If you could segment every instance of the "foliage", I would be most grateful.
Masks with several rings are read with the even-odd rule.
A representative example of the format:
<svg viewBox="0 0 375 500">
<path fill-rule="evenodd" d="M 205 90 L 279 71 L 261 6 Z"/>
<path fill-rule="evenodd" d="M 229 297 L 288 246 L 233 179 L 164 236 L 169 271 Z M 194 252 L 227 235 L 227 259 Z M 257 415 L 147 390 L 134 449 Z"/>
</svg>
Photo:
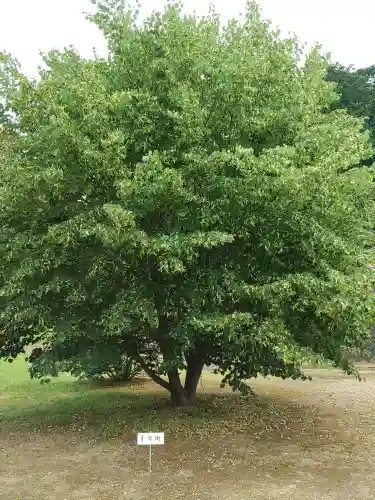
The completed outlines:
<svg viewBox="0 0 375 500">
<path fill-rule="evenodd" d="M 103 354 L 98 352 L 88 358 L 81 359 L 77 359 L 77 361 L 67 361 L 63 363 L 64 371 L 71 373 L 71 374 L 80 378 L 88 378 L 96 380 L 102 379 L 105 377 L 109 378 L 114 383 L 131 381 L 135 376 L 140 374 L 141 370 L 132 359 L 117 350 L 115 354 L 118 359 L 108 358 L 107 353 Z"/>
<path fill-rule="evenodd" d="M 342 347 L 360 347 L 366 342 L 373 309 L 368 263 L 373 261 L 371 222 L 373 215 L 371 175 L 365 168 L 342 172 L 342 166 L 357 162 L 371 151 L 362 121 L 342 110 L 328 111 L 337 98 L 333 84 L 325 81 L 327 63 L 315 48 L 303 63 L 296 39 L 281 40 L 261 19 L 256 5 L 250 1 L 242 21 L 232 21 L 223 29 L 214 11 L 205 19 L 182 15 L 177 3 L 140 24 L 131 13 L 116 9 L 113 3 L 98 3 L 98 13 L 90 19 L 106 33 L 110 54 L 108 59 L 84 60 L 73 48 L 46 53 L 39 81 L 30 81 L 11 65 L 7 65 L 7 112 L 14 120 L 4 126 L 16 139 L 2 151 L 0 184 L 1 270 L 0 355 L 14 358 L 26 345 L 39 340 L 57 361 L 80 358 L 93 344 L 113 346 L 139 363 L 155 381 L 170 391 L 175 404 L 192 404 L 203 365 L 215 364 L 233 389 L 247 390 L 243 380 L 259 375 L 304 378 L 299 368 L 306 348 L 351 372 Z M 185 385 L 180 384 L 180 369 L 187 369 Z"/>
<path fill-rule="evenodd" d="M 352 66 L 346 68 L 337 62 L 328 66 L 326 77 L 328 81 L 336 83 L 340 98 L 337 102 L 332 105 L 331 109 L 347 109 L 353 115 L 365 119 L 365 126 L 369 131 L 372 144 L 375 146 L 375 66 L 355 70 Z M 374 153 L 369 159 L 365 158 L 360 164 L 369 166 L 375 161 Z"/>
<path fill-rule="evenodd" d="M 365 119 L 365 127 L 369 132 L 372 145 L 375 146 L 375 65 L 356 70 L 351 66 L 346 68 L 338 63 L 330 65 L 327 70 L 326 79 L 336 84 L 340 97 L 339 101 L 331 105 L 331 109 L 345 109 L 351 114 Z M 348 351 L 349 355 L 355 359 L 368 359 L 374 355 L 375 335 L 372 327 L 369 342 L 364 351 L 360 349 L 352 349 Z M 375 161 L 374 148 L 371 156 L 362 158 L 357 164 L 351 165 L 347 168 L 353 168 L 365 166 L 372 167 Z M 375 175 L 372 181 L 375 182 Z"/>
<path fill-rule="evenodd" d="M 106 343 L 93 345 L 84 352 L 77 352 L 74 357 L 68 357 L 63 355 L 61 351 L 57 355 L 51 350 L 41 351 L 41 355 L 32 360 L 28 359 L 30 366 L 29 371 L 32 378 L 39 378 L 43 379 L 48 375 L 57 376 L 59 372 L 65 372 L 81 379 L 86 378 L 96 380 L 107 378 L 114 383 L 131 381 L 135 376 L 141 374 L 141 367 L 125 354 L 121 350 L 117 344 L 111 346 Z"/>
</svg>

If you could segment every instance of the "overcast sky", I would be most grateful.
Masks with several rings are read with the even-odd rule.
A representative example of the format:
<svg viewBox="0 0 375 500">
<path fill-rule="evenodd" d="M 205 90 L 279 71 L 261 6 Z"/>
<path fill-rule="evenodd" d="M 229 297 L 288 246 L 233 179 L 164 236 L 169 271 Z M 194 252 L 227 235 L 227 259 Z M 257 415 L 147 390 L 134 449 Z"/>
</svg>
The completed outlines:
<svg viewBox="0 0 375 500">
<path fill-rule="evenodd" d="M 90 0 L 0 0 L 0 50 L 4 49 L 16 56 L 21 63 L 23 71 L 30 76 L 37 76 L 37 67 L 40 63 L 39 50 L 47 51 L 53 48 L 61 49 L 72 43 L 84 57 L 92 56 L 92 46 L 96 47 L 100 55 L 105 55 L 105 42 L 100 32 L 86 20 L 82 12 L 94 10 Z M 263 11 L 264 17 L 271 20 L 286 35 L 290 32 L 296 33 L 300 41 L 310 44 L 320 42 L 326 51 L 331 51 L 333 59 L 345 65 L 353 64 L 357 68 L 375 64 L 375 55 L 372 44 L 372 32 L 375 15 L 375 0 L 257 0 Z M 224 19 L 235 17 L 244 10 L 245 0 L 214 0 L 213 2 Z M 187 10 L 195 10 L 200 15 L 208 11 L 210 0 L 184 0 Z M 165 0 L 141 0 L 142 8 L 146 14 L 154 9 L 161 10 Z"/>
</svg>

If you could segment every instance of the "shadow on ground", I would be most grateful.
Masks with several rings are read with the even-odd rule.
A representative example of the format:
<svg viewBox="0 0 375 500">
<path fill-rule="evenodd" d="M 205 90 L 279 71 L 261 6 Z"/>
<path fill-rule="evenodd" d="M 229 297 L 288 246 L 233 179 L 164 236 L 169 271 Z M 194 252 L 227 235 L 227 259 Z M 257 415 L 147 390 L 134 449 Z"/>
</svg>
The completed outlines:
<svg viewBox="0 0 375 500">
<path fill-rule="evenodd" d="M 354 380 L 327 370 L 316 370 L 313 382 L 266 380 L 255 381 L 253 385 L 257 396 L 246 400 L 218 387 L 219 380 L 211 378 L 205 380 L 198 399 L 198 407 L 192 410 L 171 409 L 167 393 L 144 381 L 127 386 L 99 387 L 86 382 L 60 381 L 27 395 L 18 384 L 18 397 L 0 401 L 0 450 L 4 460 L 0 470 L 3 499 L 105 500 L 118 499 L 145 500 L 150 498 L 202 500 L 270 500 L 274 499 L 303 500 L 371 500 L 374 475 L 374 427 L 372 418 L 374 406 L 374 380 L 361 386 Z M 148 476 L 148 451 L 135 445 L 136 433 L 143 431 L 165 431 L 166 444 L 154 451 L 153 474 Z M 345 411 L 349 399 L 352 405 Z"/>
<path fill-rule="evenodd" d="M 103 387 L 88 382 L 80 381 L 60 383 L 57 390 L 53 387 L 43 393 L 44 398 L 9 401 L 8 405 L 0 407 L 1 434 L 17 429 L 18 433 L 38 432 L 49 433 L 80 433 L 98 440 L 119 437 L 134 440 L 135 433 L 141 430 L 154 430 L 167 429 L 171 438 L 205 440 L 206 445 L 222 437 L 249 435 L 254 439 L 270 440 L 282 437 L 287 439 L 288 433 L 298 434 L 318 424 L 319 418 L 318 412 L 309 406 L 298 404 L 284 397 L 278 399 L 276 394 L 264 392 L 252 397 L 245 399 L 226 390 L 218 392 L 217 384 L 213 387 L 207 386 L 207 393 L 201 392 L 198 396 L 198 404 L 196 408 L 186 409 L 172 409 L 167 392 L 156 390 L 154 386 L 141 380 L 129 386 Z"/>
</svg>

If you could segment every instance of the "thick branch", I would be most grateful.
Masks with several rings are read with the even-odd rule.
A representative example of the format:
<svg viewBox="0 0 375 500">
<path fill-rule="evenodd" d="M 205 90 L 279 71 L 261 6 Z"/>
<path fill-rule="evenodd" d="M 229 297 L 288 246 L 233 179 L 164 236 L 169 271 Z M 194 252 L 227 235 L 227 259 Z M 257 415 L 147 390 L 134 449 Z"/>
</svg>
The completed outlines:
<svg viewBox="0 0 375 500">
<path fill-rule="evenodd" d="M 177 406 L 188 406 L 190 402 L 183 386 L 182 386 L 178 370 L 177 368 L 173 368 L 168 371 L 169 384 L 171 388 L 172 403 Z"/>
<path fill-rule="evenodd" d="M 169 391 L 170 391 L 170 384 L 156 374 L 146 363 L 140 355 L 136 360 L 139 364 L 141 367 L 152 380 L 162 387 Z"/>
<path fill-rule="evenodd" d="M 204 357 L 196 353 L 193 353 L 187 356 L 187 370 L 185 382 L 185 390 L 189 398 L 190 396 L 195 395 L 198 383 L 201 376 L 204 365 Z"/>
<path fill-rule="evenodd" d="M 168 375 L 170 386 L 174 388 L 182 388 L 182 385 L 180 379 L 179 373 L 177 368 L 173 368 L 168 371 Z"/>
</svg>

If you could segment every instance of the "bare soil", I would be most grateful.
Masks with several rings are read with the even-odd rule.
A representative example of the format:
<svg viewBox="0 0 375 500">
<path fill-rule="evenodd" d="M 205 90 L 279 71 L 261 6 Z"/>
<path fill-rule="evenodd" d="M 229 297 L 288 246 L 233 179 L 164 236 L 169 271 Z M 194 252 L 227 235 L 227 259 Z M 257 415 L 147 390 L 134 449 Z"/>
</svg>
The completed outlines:
<svg viewBox="0 0 375 500">
<path fill-rule="evenodd" d="M 147 500 L 151 499 L 216 500 L 375 500 L 375 366 L 364 363 L 360 368 L 368 380 L 359 382 L 334 370 L 320 369 L 306 370 L 314 377 L 312 382 L 257 379 L 251 383 L 258 397 L 245 402 L 229 391 L 219 389 L 219 380 L 211 374 L 205 373 L 200 390 L 200 409 L 193 411 L 168 409 L 164 393 L 148 382 L 128 388 L 107 388 L 114 391 L 134 391 L 133 407 L 114 406 L 106 408 L 99 417 L 89 408 L 66 425 L 51 424 L 47 414 L 44 423 L 33 427 L 32 406 L 25 415 L 29 423 L 10 418 L 4 410 L 0 428 L 0 497 L 4 500 L 79 500 Z M 153 472 L 148 474 L 148 450 L 135 445 L 136 431 L 165 431 L 166 445 L 153 448 Z M 152 401 L 139 409 L 137 399 L 152 394 Z M 116 413 L 116 431 L 112 435 L 105 430 L 113 424 Z M 150 420 L 143 420 L 141 410 L 155 416 Z M 69 406 L 69 396 L 61 393 L 61 397 Z M 101 423 L 103 431 L 93 432 Z M 146 421 L 150 422 L 150 429 L 144 427 Z M 2 402 L 10 395 L 5 392 Z"/>
</svg>

